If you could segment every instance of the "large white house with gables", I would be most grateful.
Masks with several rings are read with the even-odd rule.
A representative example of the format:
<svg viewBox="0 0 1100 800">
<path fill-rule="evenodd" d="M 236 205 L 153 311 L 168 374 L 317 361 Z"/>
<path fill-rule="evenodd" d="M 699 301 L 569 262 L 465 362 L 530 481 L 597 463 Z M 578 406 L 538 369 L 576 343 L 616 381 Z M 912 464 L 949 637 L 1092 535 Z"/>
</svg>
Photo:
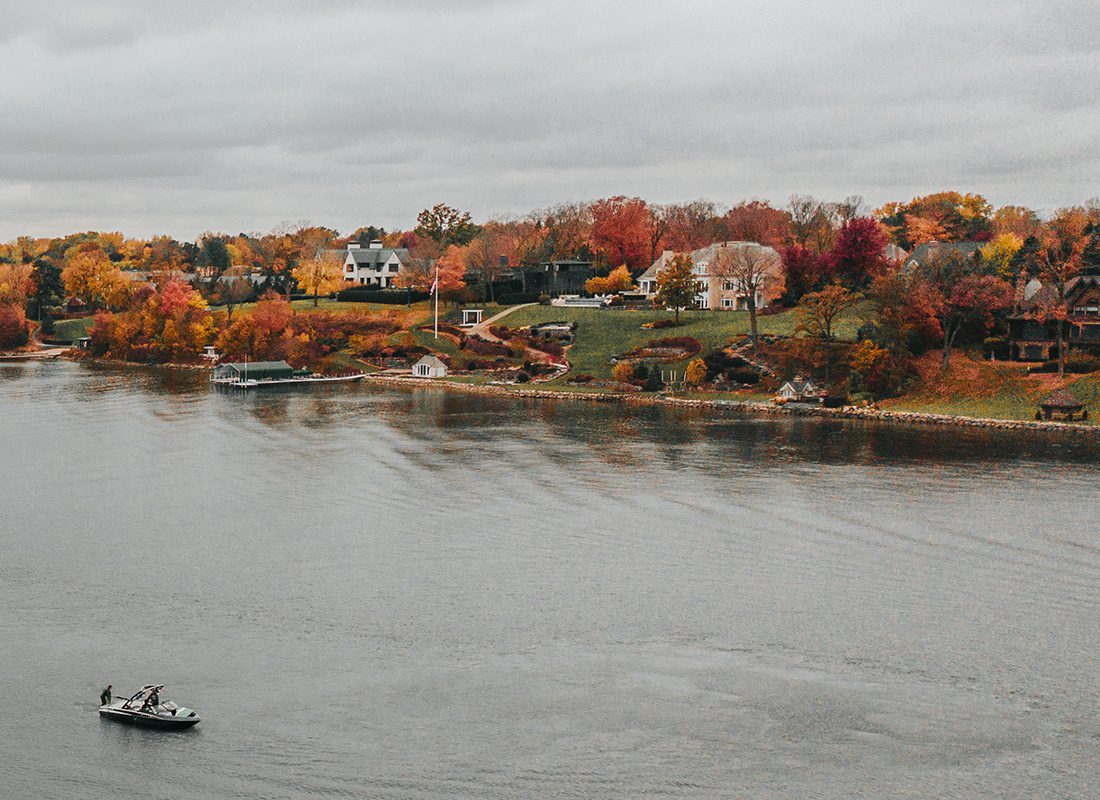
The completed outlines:
<svg viewBox="0 0 1100 800">
<path fill-rule="evenodd" d="M 407 248 L 384 248 L 381 241 L 374 240 L 366 247 L 354 242 L 348 244 L 344 263 L 343 274 L 344 281 L 349 284 L 387 288 L 394 286 L 394 279 L 407 269 L 409 257 Z"/>
<path fill-rule="evenodd" d="M 695 306 L 701 309 L 747 310 L 749 298 L 737 280 L 716 274 L 712 268 L 721 251 L 752 250 L 763 258 L 766 274 L 756 294 L 755 305 L 757 309 L 763 309 L 780 295 L 784 289 L 781 260 L 776 250 L 756 242 L 718 242 L 690 253 L 697 290 Z M 665 251 L 638 279 L 639 291 L 653 299 L 657 291 L 657 276 L 664 270 L 675 255 L 674 251 Z"/>
</svg>

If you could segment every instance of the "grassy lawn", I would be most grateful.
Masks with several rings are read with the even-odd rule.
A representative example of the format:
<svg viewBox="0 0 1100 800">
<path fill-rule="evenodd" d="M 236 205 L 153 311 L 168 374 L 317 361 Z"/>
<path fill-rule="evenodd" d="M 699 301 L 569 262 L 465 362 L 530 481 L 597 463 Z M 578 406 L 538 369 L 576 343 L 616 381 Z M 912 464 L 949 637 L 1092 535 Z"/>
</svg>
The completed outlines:
<svg viewBox="0 0 1100 800">
<path fill-rule="evenodd" d="M 55 332 L 52 337 L 43 334 L 44 339 L 53 339 L 57 341 L 72 342 L 77 339 L 88 335 L 94 321 L 94 317 L 88 317 L 54 321 Z"/>
<path fill-rule="evenodd" d="M 879 402 L 879 407 L 889 410 L 924 412 L 993 419 L 1016 420 L 1033 420 L 1040 400 L 1061 384 L 1055 375 L 1029 375 L 1020 367 L 953 358 L 951 372 L 943 378 L 936 378 L 929 368 L 921 367 L 929 373 L 920 389 L 909 395 Z M 1066 389 L 1085 405 L 1089 413 L 1090 423 L 1100 418 L 1100 372 L 1086 375 L 1065 377 Z M 934 357 L 928 362 L 937 363 Z"/>
<path fill-rule="evenodd" d="M 609 377 L 611 368 L 610 359 L 650 340 L 673 336 L 690 336 L 702 342 L 704 353 L 721 347 L 749 332 L 750 322 L 748 312 L 718 311 L 688 311 L 681 314 L 682 326 L 658 330 L 642 329 L 644 323 L 672 317 L 669 312 L 658 310 L 622 311 L 581 308 L 563 308 L 539 305 L 521 309 L 505 317 L 501 322 L 509 327 L 516 328 L 547 321 L 575 321 L 577 325 L 577 341 L 568 351 L 567 357 L 574 366 L 573 373 L 588 373 L 600 378 Z M 792 335 L 796 323 L 794 312 L 758 317 L 758 327 L 761 334 Z M 859 315 L 854 310 L 844 317 L 838 328 L 840 338 L 853 338 L 860 323 Z M 670 369 L 682 369 L 685 362 L 666 365 Z"/>
</svg>

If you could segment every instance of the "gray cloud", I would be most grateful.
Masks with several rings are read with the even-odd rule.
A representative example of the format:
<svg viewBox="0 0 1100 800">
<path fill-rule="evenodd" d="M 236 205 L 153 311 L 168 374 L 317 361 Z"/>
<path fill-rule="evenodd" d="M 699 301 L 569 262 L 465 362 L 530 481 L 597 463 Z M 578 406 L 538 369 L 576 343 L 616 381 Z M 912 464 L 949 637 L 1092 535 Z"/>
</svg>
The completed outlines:
<svg viewBox="0 0 1100 800">
<path fill-rule="evenodd" d="M 478 217 L 519 212 L 557 202 L 628 192 L 659 202 L 707 196 L 723 203 L 758 196 L 781 202 L 793 191 L 836 197 L 862 192 L 872 204 L 945 187 L 984 192 L 994 203 L 1021 202 L 1044 208 L 1094 197 L 1100 159 L 1094 144 L 1100 109 L 1092 78 L 1100 66 L 1100 9 L 1090 2 L 927 2 L 900 4 L 647 0 L 490 2 L 173 2 L 23 3 L 1 0 L 6 5 L 0 39 L 0 238 L 95 228 L 191 237 L 205 229 L 264 230 L 284 219 L 309 219 L 348 230 L 366 222 L 407 227 L 419 209 L 440 200 L 468 208 Z"/>
</svg>

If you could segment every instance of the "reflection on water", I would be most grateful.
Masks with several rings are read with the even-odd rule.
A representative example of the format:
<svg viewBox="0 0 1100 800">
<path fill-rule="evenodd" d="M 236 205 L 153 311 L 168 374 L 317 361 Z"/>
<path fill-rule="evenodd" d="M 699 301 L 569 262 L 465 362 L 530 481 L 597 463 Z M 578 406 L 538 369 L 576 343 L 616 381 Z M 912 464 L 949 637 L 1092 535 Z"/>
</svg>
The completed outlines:
<svg viewBox="0 0 1100 800">
<path fill-rule="evenodd" d="M 0 716 L 10 796 L 120 797 L 329 796 L 424 797 L 1082 797 L 1095 795 L 1100 679 L 1093 656 L 1100 639 L 1100 512 L 1095 501 L 1100 451 L 1095 441 L 976 430 L 906 429 L 864 422 L 739 417 L 735 412 L 512 400 L 425 389 L 402 391 L 347 385 L 246 393 L 213 391 L 200 373 L 43 363 L 0 367 L 0 480 L 6 489 L 0 537 L 0 631 L 9 693 L 35 712 Z M 99 721 L 91 710 L 103 683 L 125 688 L 155 678 L 205 718 L 194 734 L 169 740 Z"/>
</svg>

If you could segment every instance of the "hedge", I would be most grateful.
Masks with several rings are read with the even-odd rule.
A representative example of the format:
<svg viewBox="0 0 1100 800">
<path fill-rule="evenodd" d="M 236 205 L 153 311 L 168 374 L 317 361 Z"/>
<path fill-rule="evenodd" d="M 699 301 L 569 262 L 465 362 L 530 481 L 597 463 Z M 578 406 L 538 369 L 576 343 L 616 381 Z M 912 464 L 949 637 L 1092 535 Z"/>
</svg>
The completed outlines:
<svg viewBox="0 0 1100 800">
<path fill-rule="evenodd" d="M 354 287 L 339 291 L 336 296 L 337 300 L 343 302 L 364 302 L 384 304 L 404 305 L 410 302 L 416 302 L 428 299 L 430 295 L 424 292 L 416 291 L 381 289 L 364 287 Z"/>
</svg>

